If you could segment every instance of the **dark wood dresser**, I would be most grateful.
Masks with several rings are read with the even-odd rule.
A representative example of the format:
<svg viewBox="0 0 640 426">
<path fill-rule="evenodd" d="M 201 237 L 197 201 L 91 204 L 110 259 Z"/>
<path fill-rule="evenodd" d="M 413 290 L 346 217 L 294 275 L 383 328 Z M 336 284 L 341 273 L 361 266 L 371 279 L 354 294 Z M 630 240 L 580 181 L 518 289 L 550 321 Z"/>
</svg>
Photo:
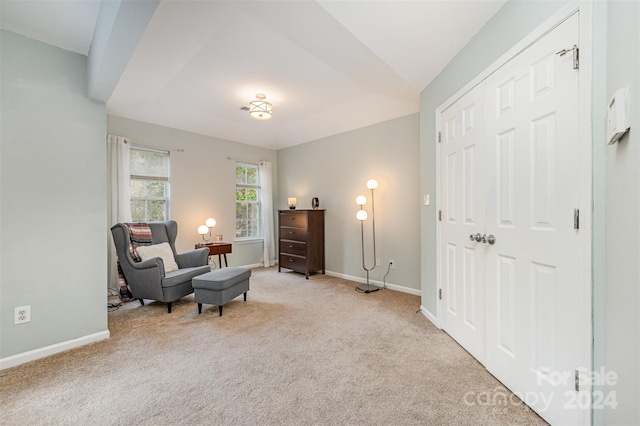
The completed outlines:
<svg viewBox="0 0 640 426">
<path fill-rule="evenodd" d="M 279 273 L 282 267 L 306 274 L 308 280 L 310 273 L 321 271 L 324 275 L 325 269 L 324 210 L 279 210 Z"/>
</svg>

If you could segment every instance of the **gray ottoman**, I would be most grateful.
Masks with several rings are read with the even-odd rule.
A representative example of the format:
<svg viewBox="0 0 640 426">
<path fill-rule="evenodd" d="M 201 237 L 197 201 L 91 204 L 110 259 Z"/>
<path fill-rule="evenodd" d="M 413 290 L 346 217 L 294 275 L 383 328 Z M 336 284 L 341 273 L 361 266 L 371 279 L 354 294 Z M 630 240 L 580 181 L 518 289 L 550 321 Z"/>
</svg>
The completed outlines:
<svg viewBox="0 0 640 426">
<path fill-rule="evenodd" d="M 198 304 L 198 313 L 201 313 L 203 303 L 217 305 L 219 306 L 219 315 L 222 316 L 223 305 L 240 295 L 244 293 L 244 301 L 247 301 L 247 293 L 249 290 L 249 279 L 251 275 L 251 270 L 246 268 L 232 267 L 219 269 L 197 276 L 192 279 L 192 285 L 194 289 L 195 296 L 195 300 Z"/>
</svg>

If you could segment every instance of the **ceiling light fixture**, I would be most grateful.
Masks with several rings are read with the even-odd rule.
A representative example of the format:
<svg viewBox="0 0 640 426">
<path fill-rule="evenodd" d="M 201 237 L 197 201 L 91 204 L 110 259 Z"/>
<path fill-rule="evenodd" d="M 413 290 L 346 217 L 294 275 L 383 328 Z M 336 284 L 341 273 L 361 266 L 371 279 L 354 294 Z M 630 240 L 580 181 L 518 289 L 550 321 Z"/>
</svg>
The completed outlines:
<svg viewBox="0 0 640 426">
<path fill-rule="evenodd" d="M 272 104 L 266 101 L 266 96 L 263 94 L 256 94 L 256 100 L 249 103 L 249 113 L 252 118 L 259 120 L 269 120 L 272 116 Z"/>
</svg>

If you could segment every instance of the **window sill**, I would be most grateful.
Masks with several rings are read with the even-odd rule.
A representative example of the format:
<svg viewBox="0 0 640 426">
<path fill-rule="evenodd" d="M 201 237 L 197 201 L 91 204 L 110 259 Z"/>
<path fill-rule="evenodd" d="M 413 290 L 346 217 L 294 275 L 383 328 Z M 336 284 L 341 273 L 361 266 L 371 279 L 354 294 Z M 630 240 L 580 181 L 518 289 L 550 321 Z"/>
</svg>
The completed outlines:
<svg viewBox="0 0 640 426">
<path fill-rule="evenodd" d="M 251 238 L 241 239 L 237 239 L 233 242 L 236 244 L 248 244 L 261 243 L 265 240 L 264 239 L 260 237 L 261 238 Z"/>
</svg>

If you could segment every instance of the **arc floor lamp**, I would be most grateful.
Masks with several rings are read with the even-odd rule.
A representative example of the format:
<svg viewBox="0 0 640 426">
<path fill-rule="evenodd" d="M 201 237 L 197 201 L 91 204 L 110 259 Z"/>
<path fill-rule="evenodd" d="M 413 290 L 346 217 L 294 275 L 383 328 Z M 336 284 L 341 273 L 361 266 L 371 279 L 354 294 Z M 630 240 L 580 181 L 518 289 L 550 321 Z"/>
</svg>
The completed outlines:
<svg viewBox="0 0 640 426">
<path fill-rule="evenodd" d="M 365 196 L 359 195 L 356 199 L 356 204 L 360 206 L 360 210 L 356 213 L 356 218 L 360 221 L 361 227 L 362 257 L 362 266 L 366 273 L 366 284 L 362 284 L 356 287 L 356 291 L 364 293 L 371 293 L 379 290 L 379 287 L 370 283 L 369 276 L 369 272 L 376 267 L 376 251 L 375 228 L 374 196 L 374 191 L 378 186 L 377 180 L 371 179 L 367 183 L 367 188 L 371 190 L 371 207 L 372 225 L 373 247 L 373 262 L 370 268 L 366 267 L 365 257 L 364 234 L 364 221 L 369 217 L 363 206 L 366 204 L 367 200 Z"/>
</svg>

